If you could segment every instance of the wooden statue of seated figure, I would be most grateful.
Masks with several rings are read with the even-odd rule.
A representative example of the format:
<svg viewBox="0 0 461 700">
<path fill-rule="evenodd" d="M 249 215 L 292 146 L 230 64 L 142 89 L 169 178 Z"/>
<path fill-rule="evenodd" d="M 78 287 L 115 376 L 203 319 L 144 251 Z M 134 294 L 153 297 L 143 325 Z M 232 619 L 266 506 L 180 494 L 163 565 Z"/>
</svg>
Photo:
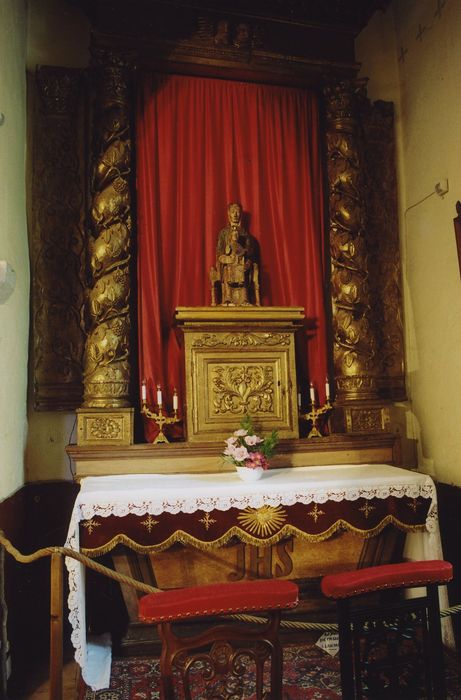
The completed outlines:
<svg viewBox="0 0 461 700">
<path fill-rule="evenodd" d="M 216 257 L 216 267 L 210 268 L 211 298 L 212 307 L 218 304 L 227 306 L 260 305 L 259 284 L 259 267 L 256 261 L 256 253 L 255 246 L 250 236 L 241 223 L 242 215 L 241 205 L 232 202 L 228 207 L 228 217 L 229 225 L 220 231 L 218 239 Z M 220 293 L 217 297 L 217 287 Z"/>
</svg>

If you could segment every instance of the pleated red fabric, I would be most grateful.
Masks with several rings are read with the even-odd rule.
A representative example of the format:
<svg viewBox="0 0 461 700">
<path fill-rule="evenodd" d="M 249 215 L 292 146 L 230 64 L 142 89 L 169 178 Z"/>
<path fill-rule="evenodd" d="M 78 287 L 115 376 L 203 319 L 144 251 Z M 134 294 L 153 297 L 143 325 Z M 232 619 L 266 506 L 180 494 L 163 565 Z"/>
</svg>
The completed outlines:
<svg viewBox="0 0 461 700">
<path fill-rule="evenodd" d="M 180 335 L 172 328 L 175 306 L 210 305 L 209 269 L 215 262 L 217 234 L 227 223 L 227 203 L 237 201 L 243 206 L 246 227 L 257 240 L 261 251 L 261 304 L 280 306 L 304 306 L 307 319 L 305 336 L 297 360 L 299 371 L 298 382 L 306 389 L 308 378 L 318 386 L 319 399 L 323 399 L 327 367 L 324 280 L 324 214 L 318 106 L 316 96 L 308 91 L 300 89 L 176 75 L 165 76 L 149 75 L 143 80 L 138 100 L 136 141 L 137 175 L 139 322 L 139 377 L 148 379 L 148 400 L 155 399 L 155 384 L 162 385 L 166 405 L 171 407 L 172 387 L 178 387 L 181 405 L 184 395 L 184 361 Z"/>
</svg>

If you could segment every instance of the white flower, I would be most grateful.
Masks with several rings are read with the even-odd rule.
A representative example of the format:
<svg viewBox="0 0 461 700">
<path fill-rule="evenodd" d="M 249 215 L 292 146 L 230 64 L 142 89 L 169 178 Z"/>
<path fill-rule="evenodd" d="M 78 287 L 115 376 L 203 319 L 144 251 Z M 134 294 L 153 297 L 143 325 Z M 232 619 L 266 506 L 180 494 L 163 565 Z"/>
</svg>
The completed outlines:
<svg viewBox="0 0 461 700">
<path fill-rule="evenodd" d="M 242 437 L 247 435 L 248 431 L 244 429 L 239 429 L 234 432 L 234 436 L 238 437 Z"/>
<path fill-rule="evenodd" d="M 229 437 L 229 438 L 225 440 L 225 442 L 227 446 L 228 447 L 235 444 L 237 442 L 237 438 L 235 437 Z"/>
<path fill-rule="evenodd" d="M 232 456 L 237 462 L 243 461 L 249 457 L 249 454 L 247 448 L 243 446 L 239 446 L 241 447 L 236 447 L 233 452 Z"/>
<path fill-rule="evenodd" d="M 263 442 L 263 439 L 255 435 L 247 435 L 244 439 L 245 443 L 250 446 L 253 446 L 262 442 Z"/>
</svg>

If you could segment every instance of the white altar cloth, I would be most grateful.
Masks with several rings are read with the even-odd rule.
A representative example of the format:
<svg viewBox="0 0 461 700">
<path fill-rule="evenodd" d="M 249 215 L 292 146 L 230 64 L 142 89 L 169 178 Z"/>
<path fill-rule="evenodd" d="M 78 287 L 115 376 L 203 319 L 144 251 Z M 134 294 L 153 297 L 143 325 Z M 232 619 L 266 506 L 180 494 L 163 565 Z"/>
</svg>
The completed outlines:
<svg viewBox="0 0 461 700">
<path fill-rule="evenodd" d="M 162 474 L 105 476 L 84 478 L 74 506 L 66 542 L 66 546 L 79 551 L 79 523 L 96 515 L 104 517 L 111 515 L 122 517 L 130 513 L 158 515 L 164 512 L 172 513 L 219 510 L 238 508 L 316 503 L 320 504 L 330 500 L 335 501 L 393 497 L 431 498 L 425 533 L 408 533 L 406 543 L 407 558 L 432 559 L 443 558 L 438 525 L 435 484 L 428 475 L 387 465 L 363 464 L 289 468 L 269 470 L 260 481 L 243 483 L 234 472 L 206 474 L 168 475 Z M 72 640 L 76 651 L 74 656 L 82 669 L 82 678 L 93 691 L 108 687 L 110 678 L 111 652 L 109 639 L 87 640 L 86 633 L 84 576 L 83 566 L 75 560 L 66 558 L 69 575 L 69 618 L 73 629 Z"/>
</svg>

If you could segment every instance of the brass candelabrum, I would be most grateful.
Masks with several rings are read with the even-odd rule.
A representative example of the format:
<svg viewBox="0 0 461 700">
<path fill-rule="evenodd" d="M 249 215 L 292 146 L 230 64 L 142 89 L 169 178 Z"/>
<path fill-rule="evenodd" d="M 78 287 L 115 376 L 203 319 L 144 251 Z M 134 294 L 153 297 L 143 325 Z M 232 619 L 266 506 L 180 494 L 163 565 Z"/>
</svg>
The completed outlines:
<svg viewBox="0 0 461 700">
<path fill-rule="evenodd" d="M 319 429 L 319 420 L 321 416 L 326 416 L 333 408 L 333 404 L 331 403 L 329 398 L 327 398 L 326 403 L 322 406 L 316 407 L 313 401 L 312 403 L 310 411 L 304 414 L 300 414 L 300 418 L 312 423 L 312 426 L 307 438 L 323 437 L 323 436 Z"/>
<path fill-rule="evenodd" d="M 168 443 L 170 442 L 166 436 L 163 429 L 165 425 L 169 425 L 181 421 L 177 414 L 177 395 L 175 389 L 173 396 L 173 415 L 171 416 L 164 415 L 162 403 L 158 403 L 157 412 L 150 409 L 147 404 L 147 399 L 143 397 L 142 402 L 141 413 L 156 423 L 159 428 L 159 432 L 151 444 Z"/>
</svg>

